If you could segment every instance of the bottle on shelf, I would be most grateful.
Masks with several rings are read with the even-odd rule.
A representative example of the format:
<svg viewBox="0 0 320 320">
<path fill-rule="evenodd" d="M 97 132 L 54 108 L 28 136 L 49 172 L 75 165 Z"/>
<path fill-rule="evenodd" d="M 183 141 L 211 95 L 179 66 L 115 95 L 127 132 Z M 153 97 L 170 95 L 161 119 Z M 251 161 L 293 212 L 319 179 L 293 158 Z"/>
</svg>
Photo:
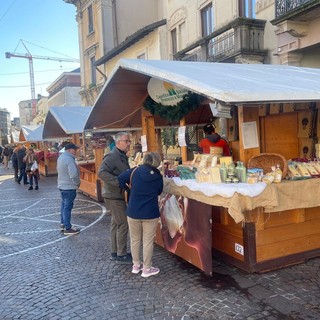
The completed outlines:
<svg viewBox="0 0 320 320">
<path fill-rule="evenodd" d="M 227 177 L 228 173 L 227 175 L 227 169 L 225 165 L 225 163 L 222 163 L 220 167 L 220 171 L 221 181 L 224 182 L 226 181 Z"/>
<path fill-rule="evenodd" d="M 247 170 L 243 163 L 244 162 L 240 162 L 239 164 L 238 171 L 238 178 L 241 183 L 246 183 L 247 181 Z"/>
</svg>

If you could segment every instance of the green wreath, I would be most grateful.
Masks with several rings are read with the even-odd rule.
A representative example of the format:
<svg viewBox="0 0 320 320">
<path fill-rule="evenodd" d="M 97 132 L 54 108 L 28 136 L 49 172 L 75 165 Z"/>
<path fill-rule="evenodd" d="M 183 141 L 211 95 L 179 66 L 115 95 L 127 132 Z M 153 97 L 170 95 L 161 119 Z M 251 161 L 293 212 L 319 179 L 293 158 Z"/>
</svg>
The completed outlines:
<svg viewBox="0 0 320 320">
<path fill-rule="evenodd" d="M 160 103 L 155 102 L 149 95 L 144 101 L 143 104 L 144 109 L 148 111 L 153 115 L 157 115 L 172 122 L 177 122 L 181 120 L 185 116 L 192 111 L 198 108 L 201 102 L 204 98 L 194 93 L 188 92 L 188 94 L 184 95 L 183 99 L 176 105 L 166 106 Z"/>
</svg>

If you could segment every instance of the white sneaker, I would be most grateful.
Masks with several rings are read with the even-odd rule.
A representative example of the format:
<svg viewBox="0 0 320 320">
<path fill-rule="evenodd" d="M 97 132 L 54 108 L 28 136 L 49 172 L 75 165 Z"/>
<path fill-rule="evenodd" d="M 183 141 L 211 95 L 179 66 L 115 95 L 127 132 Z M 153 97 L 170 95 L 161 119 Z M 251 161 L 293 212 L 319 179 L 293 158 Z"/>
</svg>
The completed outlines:
<svg viewBox="0 0 320 320">
<path fill-rule="evenodd" d="M 133 265 L 132 269 L 132 273 L 134 274 L 138 274 L 143 269 L 141 265 Z"/>
<path fill-rule="evenodd" d="M 156 275 L 160 272 L 160 269 L 155 267 L 152 267 L 148 269 L 143 268 L 141 276 L 142 277 L 146 278 L 151 276 Z"/>
</svg>

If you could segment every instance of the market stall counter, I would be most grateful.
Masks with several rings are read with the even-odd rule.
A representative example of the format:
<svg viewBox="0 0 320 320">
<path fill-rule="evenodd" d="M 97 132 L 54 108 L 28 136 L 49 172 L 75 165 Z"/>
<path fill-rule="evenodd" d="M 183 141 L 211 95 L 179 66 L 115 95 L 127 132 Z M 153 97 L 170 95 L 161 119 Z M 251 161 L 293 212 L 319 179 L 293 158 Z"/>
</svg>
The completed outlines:
<svg viewBox="0 0 320 320">
<path fill-rule="evenodd" d="M 76 160 L 80 170 L 80 177 L 81 183 L 79 189 L 79 191 L 88 196 L 94 199 L 99 202 L 103 201 L 101 189 L 102 185 L 100 180 L 97 174 L 99 167 L 103 157 L 103 149 L 97 149 L 93 149 L 94 159 L 88 160 Z"/>
<path fill-rule="evenodd" d="M 218 257 L 248 272 L 263 272 L 295 263 L 303 262 L 307 258 L 318 256 L 320 252 L 320 198 L 313 195 L 320 193 L 320 179 L 311 179 L 295 181 L 285 181 L 281 183 L 268 185 L 264 183 L 227 185 L 223 184 L 200 184 L 193 181 L 176 178 L 170 179 L 165 178 L 164 199 L 171 199 L 167 205 L 162 203 L 162 227 L 158 230 L 156 242 L 181 257 L 208 273 L 212 274 L 212 256 Z M 302 190 L 313 190 L 313 192 L 302 192 Z M 166 228 L 171 231 L 165 235 Z"/>
<path fill-rule="evenodd" d="M 59 154 L 57 150 L 53 151 L 47 150 L 47 149 L 44 145 L 43 150 L 35 150 L 35 153 L 37 157 L 38 161 L 39 170 L 40 174 L 47 177 L 48 176 L 53 176 L 57 175 L 57 169 L 56 171 L 57 161 Z"/>
</svg>

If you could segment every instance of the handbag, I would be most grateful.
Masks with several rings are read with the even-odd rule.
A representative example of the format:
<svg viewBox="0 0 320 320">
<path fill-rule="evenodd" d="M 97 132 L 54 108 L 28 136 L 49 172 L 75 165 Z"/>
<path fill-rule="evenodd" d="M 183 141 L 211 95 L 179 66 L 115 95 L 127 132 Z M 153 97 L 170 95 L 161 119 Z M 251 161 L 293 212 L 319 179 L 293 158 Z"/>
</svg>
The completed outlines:
<svg viewBox="0 0 320 320">
<path fill-rule="evenodd" d="M 134 171 L 139 167 L 135 167 L 130 176 L 129 185 L 128 183 L 126 184 L 127 188 L 127 189 L 124 190 L 124 199 L 127 206 L 128 204 L 130 195 L 130 191 L 132 186 L 132 178 Z"/>
<path fill-rule="evenodd" d="M 38 170 L 38 165 L 36 161 L 37 160 L 35 160 L 32 165 L 30 169 L 33 173 L 34 172 L 37 170 Z"/>
</svg>

